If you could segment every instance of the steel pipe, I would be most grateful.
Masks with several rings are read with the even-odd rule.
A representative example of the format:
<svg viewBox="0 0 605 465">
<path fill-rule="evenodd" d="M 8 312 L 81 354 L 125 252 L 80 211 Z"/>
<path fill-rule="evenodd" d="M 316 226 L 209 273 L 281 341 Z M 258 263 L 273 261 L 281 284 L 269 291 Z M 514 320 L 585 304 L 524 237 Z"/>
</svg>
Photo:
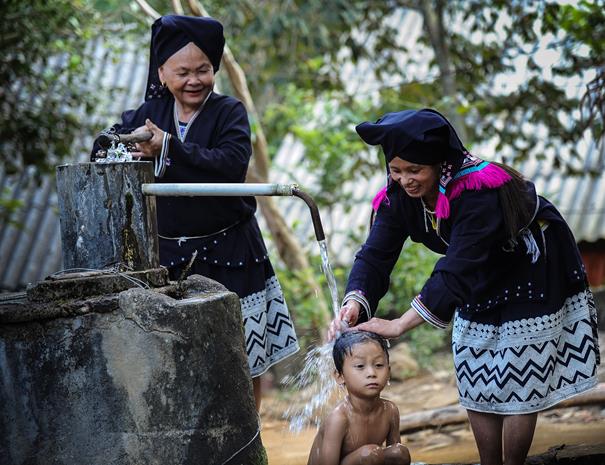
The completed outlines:
<svg viewBox="0 0 605 465">
<path fill-rule="evenodd" d="M 310 196 L 305 192 L 300 190 L 295 186 L 291 194 L 302 199 L 306 203 L 309 208 L 316 238 L 320 242 L 325 240 L 325 236 L 323 228 L 320 217 L 319 210 L 316 204 Z"/>
<path fill-rule="evenodd" d="M 263 183 L 150 183 L 146 184 L 142 184 L 142 192 L 147 195 L 162 196 L 292 196 L 296 185 Z"/>
<path fill-rule="evenodd" d="M 142 185 L 142 192 L 147 195 L 162 196 L 295 196 L 300 198 L 306 203 L 309 208 L 317 240 L 321 241 L 325 240 L 325 236 L 320 217 L 318 207 L 310 196 L 304 192 L 300 190 L 296 184 L 244 183 L 148 183 Z"/>
</svg>

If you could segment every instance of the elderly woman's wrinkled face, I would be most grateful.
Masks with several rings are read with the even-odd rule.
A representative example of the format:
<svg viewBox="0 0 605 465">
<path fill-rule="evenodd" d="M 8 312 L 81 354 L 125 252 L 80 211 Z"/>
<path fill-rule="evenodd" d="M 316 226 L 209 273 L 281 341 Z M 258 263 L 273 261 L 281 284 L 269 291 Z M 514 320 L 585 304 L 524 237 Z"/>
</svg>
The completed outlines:
<svg viewBox="0 0 605 465">
<path fill-rule="evenodd" d="M 214 84 L 214 72 L 213 67 L 209 59 L 203 51 L 192 42 L 190 43 L 171 56 L 158 70 L 160 79 L 165 85 L 185 111 L 195 111 L 204 101 L 213 88 Z"/>
<path fill-rule="evenodd" d="M 417 198 L 423 197 L 431 202 L 437 198 L 438 191 L 439 169 L 439 165 L 423 165 L 409 162 L 398 157 L 394 157 L 389 163 L 389 167 L 392 179 L 401 186 L 410 197 Z"/>
</svg>

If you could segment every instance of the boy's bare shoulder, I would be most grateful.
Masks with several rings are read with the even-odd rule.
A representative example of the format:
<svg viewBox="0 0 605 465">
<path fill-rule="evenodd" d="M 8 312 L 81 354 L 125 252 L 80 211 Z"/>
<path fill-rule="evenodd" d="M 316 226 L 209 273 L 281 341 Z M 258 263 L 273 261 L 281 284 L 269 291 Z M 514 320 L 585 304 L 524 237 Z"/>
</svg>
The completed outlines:
<svg viewBox="0 0 605 465">
<path fill-rule="evenodd" d="M 322 423 L 322 429 L 340 429 L 345 428 L 348 424 L 349 420 L 344 403 L 345 402 L 341 402 L 330 412 Z"/>
<path fill-rule="evenodd" d="M 397 413 L 398 415 L 399 411 L 399 410 L 396 404 L 388 399 L 382 398 L 381 399 L 388 410 L 390 412 Z"/>
<path fill-rule="evenodd" d="M 331 418 L 331 421 L 336 422 L 348 422 L 348 417 L 347 412 L 348 410 L 345 401 L 340 401 L 334 408 L 330 413 L 327 418 Z"/>
</svg>

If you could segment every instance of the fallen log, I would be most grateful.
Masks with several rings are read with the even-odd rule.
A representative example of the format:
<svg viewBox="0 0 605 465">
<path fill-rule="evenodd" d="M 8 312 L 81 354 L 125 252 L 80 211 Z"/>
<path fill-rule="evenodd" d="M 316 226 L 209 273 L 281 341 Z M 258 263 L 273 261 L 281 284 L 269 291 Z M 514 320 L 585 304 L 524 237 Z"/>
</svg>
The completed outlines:
<svg viewBox="0 0 605 465">
<path fill-rule="evenodd" d="M 605 444 L 598 444 L 596 445 L 578 445 L 570 446 L 562 445 L 550 448 L 547 452 L 534 456 L 528 457 L 524 465 L 602 465 L 605 461 Z"/>
<path fill-rule="evenodd" d="M 400 432 L 410 432 L 423 429 L 440 427 L 446 425 L 469 422 L 466 410 L 458 404 L 451 406 L 416 412 L 400 416 Z"/>
<path fill-rule="evenodd" d="M 465 409 L 459 405 L 453 405 L 451 406 L 416 412 L 400 416 L 400 432 L 410 432 L 424 429 L 441 427 L 443 426 L 468 422 L 467 414 Z M 563 401 L 547 410 L 580 406 L 605 404 L 605 383 L 600 383 L 592 390 Z"/>
</svg>

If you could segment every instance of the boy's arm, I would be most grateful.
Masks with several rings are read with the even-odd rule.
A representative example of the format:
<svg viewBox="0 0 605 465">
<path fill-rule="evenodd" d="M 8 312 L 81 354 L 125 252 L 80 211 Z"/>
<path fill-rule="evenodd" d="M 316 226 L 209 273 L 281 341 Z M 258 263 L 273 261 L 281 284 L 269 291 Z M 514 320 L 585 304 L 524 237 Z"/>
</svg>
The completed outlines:
<svg viewBox="0 0 605 465">
<path fill-rule="evenodd" d="M 394 403 L 390 402 L 390 427 L 388 435 L 386 441 L 387 446 L 399 443 L 401 443 L 400 426 L 400 416 L 398 408 Z"/>
<path fill-rule="evenodd" d="M 347 416 L 336 409 L 326 418 L 324 426 L 324 434 L 318 451 L 311 451 L 317 454 L 318 461 L 314 462 L 323 465 L 339 465 L 340 463 L 342 445 L 345 435 L 347 424 Z"/>
</svg>

